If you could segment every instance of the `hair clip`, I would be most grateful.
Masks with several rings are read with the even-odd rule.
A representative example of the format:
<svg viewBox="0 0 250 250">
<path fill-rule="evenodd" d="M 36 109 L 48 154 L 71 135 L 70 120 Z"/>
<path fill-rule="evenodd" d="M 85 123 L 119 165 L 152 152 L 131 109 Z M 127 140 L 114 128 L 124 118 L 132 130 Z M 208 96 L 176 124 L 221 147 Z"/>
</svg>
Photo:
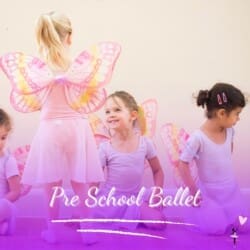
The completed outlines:
<svg viewBox="0 0 250 250">
<path fill-rule="evenodd" d="M 222 105 L 222 100 L 220 94 L 217 94 L 217 100 L 219 105 Z"/>
<path fill-rule="evenodd" d="M 224 103 L 227 103 L 227 97 L 225 93 L 223 91 L 222 96 L 222 98 Z"/>
</svg>

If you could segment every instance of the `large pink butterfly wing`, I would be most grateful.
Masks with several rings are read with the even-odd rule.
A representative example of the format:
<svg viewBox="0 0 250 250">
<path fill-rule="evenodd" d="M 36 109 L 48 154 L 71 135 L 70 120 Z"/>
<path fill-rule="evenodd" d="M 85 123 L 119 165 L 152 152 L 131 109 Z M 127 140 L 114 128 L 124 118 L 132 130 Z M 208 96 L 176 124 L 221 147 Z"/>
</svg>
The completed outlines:
<svg viewBox="0 0 250 250">
<path fill-rule="evenodd" d="M 47 65 L 38 58 L 31 56 L 25 55 L 20 52 L 14 52 L 12 53 L 8 53 L 0 57 L 0 62 L 1 66 L 4 72 L 12 84 L 13 91 L 23 94 L 30 94 L 35 93 L 46 87 L 53 79 L 53 76 Z"/>
<path fill-rule="evenodd" d="M 47 89 L 44 88 L 39 92 L 32 94 L 21 94 L 12 90 L 10 96 L 10 101 L 13 107 L 18 111 L 23 113 L 34 112 L 40 110 L 44 101 L 45 101 L 46 97 L 49 92 L 49 88 Z"/>
<path fill-rule="evenodd" d="M 99 109 L 104 103 L 106 99 L 106 91 L 102 87 L 106 85 L 111 79 L 113 69 L 118 58 L 121 50 L 120 46 L 116 43 L 110 42 L 102 42 L 97 45 L 93 46 L 88 50 L 81 53 L 75 60 L 66 75 L 67 82 L 72 83 L 67 89 L 66 93 L 69 104 L 71 107 L 81 113 L 90 113 L 95 111 Z"/>
<path fill-rule="evenodd" d="M 160 132 L 163 142 L 166 147 L 167 156 L 168 156 L 170 162 L 173 167 L 174 175 L 174 179 L 177 186 L 179 186 L 183 185 L 183 182 L 178 172 L 177 167 L 176 169 L 179 159 L 180 155 L 185 145 L 188 138 L 189 138 L 189 134 L 182 128 L 178 128 L 175 124 L 171 123 L 167 123 L 162 126 L 162 127 Z M 197 176 L 195 162 L 193 161 L 190 165 L 191 173 L 195 181 L 197 180 Z"/>
<path fill-rule="evenodd" d="M 157 116 L 158 112 L 158 104 L 156 100 L 154 99 L 148 99 L 141 104 L 142 110 L 143 108 L 146 124 L 146 129 L 144 135 L 145 135 L 151 138 L 155 135 L 156 125 Z"/>
<path fill-rule="evenodd" d="M 47 66 L 39 59 L 35 57 L 25 55 L 20 52 L 15 52 L 13 53 L 8 53 L 4 55 L 0 58 L 0 65 L 7 77 L 10 81 L 12 85 L 12 89 L 10 99 L 13 106 L 17 111 L 24 112 L 32 112 L 40 109 L 48 94 L 50 90 L 50 84 L 53 79 L 52 74 Z"/>
<path fill-rule="evenodd" d="M 107 84 L 110 80 L 113 72 L 113 69 L 122 49 L 119 44 L 112 42 L 101 42 L 100 44 L 94 45 L 88 50 L 84 51 L 78 55 L 71 66 L 66 75 L 66 79 L 70 82 L 81 87 L 90 87 L 94 88 L 98 87 L 98 88 L 102 87 Z"/>
<path fill-rule="evenodd" d="M 99 117 L 95 114 L 90 114 L 88 117 L 90 125 L 92 129 L 92 131 L 94 135 L 97 145 L 99 146 L 100 144 L 101 143 L 105 141 L 110 140 L 110 136 L 108 130 L 106 126 L 103 122 L 100 117 Z"/>
<path fill-rule="evenodd" d="M 107 97 L 106 90 L 103 88 L 96 88 L 80 87 L 73 85 L 69 85 L 65 86 L 65 92 L 68 102 L 72 109 L 76 110 L 80 113 L 87 114 L 94 112 L 98 110 L 103 106 L 105 102 Z"/>
<path fill-rule="evenodd" d="M 143 114 L 145 118 L 145 123 L 142 127 L 142 134 L 149 137 L 149 138 L 153 139 L 156 129 L 156 123 L 158 111 L 158 104 L 156 100 L 154 99 L 146 99 L 141 105 L 144 114 Z M 148 161 L 145 161 L 145 168 L 148 168 L 149 166 L 149 165 Z"/>
</svg>

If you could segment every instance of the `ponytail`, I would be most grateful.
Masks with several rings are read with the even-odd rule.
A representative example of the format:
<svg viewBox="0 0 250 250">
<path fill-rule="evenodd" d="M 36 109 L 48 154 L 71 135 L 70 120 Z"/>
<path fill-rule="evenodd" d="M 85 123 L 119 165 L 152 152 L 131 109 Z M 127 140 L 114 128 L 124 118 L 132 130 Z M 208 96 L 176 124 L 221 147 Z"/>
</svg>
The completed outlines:
<svg viewBox="0 0 250 250">
<path fill-rule="evenodd" d="M 145 113 L 142 107 L 140 106 L 138 106 L 138 111 L 137 124 L 139 128 L 142 135 L 145 135 L 147 128 L 146 122 Z"/>
<path fill-rule="evenodd" d="M 209 100 L 209 91 L 207 90 L 200 90 L 198 95 L 197 98 L 197 106 L 202 106 L 203 109 L 204 107 L 208 102 Z"/>
<path fill-rule="evenodd" d="M 67 17 L 53 13 L 48 13 L 50 14 L 45 14 L 40 17 L 37 22 L 36 33 L 37 42 L 39 47 L 39 51 L 42 56 L 51 67 L 55 69 L 62 69 L 64 70 L 68 68 L 69 64 L 69 59 L 66 52 L 63 42 L 67 35 L 70 35 L 72 31 L 70 22 Z"/>
</svg>

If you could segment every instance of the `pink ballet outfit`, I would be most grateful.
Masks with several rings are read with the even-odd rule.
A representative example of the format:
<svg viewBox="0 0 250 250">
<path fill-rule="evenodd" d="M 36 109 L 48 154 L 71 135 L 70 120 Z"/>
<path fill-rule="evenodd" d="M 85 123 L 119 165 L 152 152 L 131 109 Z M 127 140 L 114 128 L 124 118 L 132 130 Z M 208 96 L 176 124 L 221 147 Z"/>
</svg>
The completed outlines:
<svg viewBox="0 0 250 250">
<path fill-rule="evenodd" d="M 41 120 L 36 134 L 33 140 L 22 178 L 22 182 L 29 185 L 55 182 L 64 179 L 67 175 L 72 180 L 76 182 L 86 183 L 103 181 L 104 177 L 99 158 L 97 148 L 94 137 L 87 118 L 71 108 L 68 104 L 63 84 L 54 84 L 52 89 L 42 107 L 41 112 Z"/>
<path fill-rule="evenodd" d="M 107 196 L 113 186 L 116 188 L 115 195 L 116 199 L 123 195 L 129 197 L 132 195 L 137 195 L 142 185 L 142 181 L 144 173 L 145 165 L 145 160 L 154 158 L 156 156 L 156 152 L 153 144 L 151 140 L 141 135 L 139 139 L 139 144 L 137 150 L 130 153 L 126 153 L 120 152 L 113 148 L 110 141 L 103 142 L 99 148 L 99 153 L 102 165 L 102 166 L 107 168 L 107 173 L 106 180 L 101 188 L 98 196 L 104 195 Z M 129 206 L 123 205 L 125 206 L 114 206 L 98 207 L 94 209 L 94 217 L 114 219 L 114 218 L 125 219 L 140 219 L 140 207 L 135 205 Z M 118 227 L 133 229 L 137 226 L 137 223 L 114 223 L 112 226 L 117 228 Z"/>
<path fill-rule="evenodd" d="M 197 130 L 194 134 L 190 136 L 180 158 L 183 162 L 191 163 L 193 159 L 195 159 L 198 171 L 199 183 L 198 185 L 201 191 L 202 200 L 200 207 L 194 208 L 188 208 L 189 211 L 187 220 L 192 222 L 199 226 L 200 230 L 203 232 L 211 234 L 219 234 L 224 233 L 227 229 L 231 231 L 232 227 L 238 228 L 240 230 L 247 226 L 239 226 L 239 216 L 245 216 L 247 212 L 243 199 L 233 173 L 232 150 L 232 144 L 234 131 L 231 127 L 226 130 L 226 141 L 222 144 L 217 144 L 207 137 L 201 130 Z"/>
<path fill-rule="evenodd" d="M 87 119 L 83 114 L 87 114 L 95 111 L 102 107 L 106 98 L 106 92 L 103 87 L 110 81 L 117 58 L 118 59 L 121 49 L 120 45 L 115 42 L 101 42 L 87 50 L 83 51 L 75 58 L 67 71 L 63 72 L 53 72 L 43 61 L 36 57 L 26 55 L 20 52 L 11 52 L 0 57 L 0 65 L 3 71 L 11 82 L 12 88 L 10 99 L 12 105 L 17 111 L 26 113 L 41 110 L 41 120 L 36 134 L 33 140 L 21 181 L 26 184 L 40 184 L 60 181 L 66 176 L 76 182 L 98 182 L 104 179 L 103 173 L 99 159 L 96 145 L 93 134 Z"/>
</svg>

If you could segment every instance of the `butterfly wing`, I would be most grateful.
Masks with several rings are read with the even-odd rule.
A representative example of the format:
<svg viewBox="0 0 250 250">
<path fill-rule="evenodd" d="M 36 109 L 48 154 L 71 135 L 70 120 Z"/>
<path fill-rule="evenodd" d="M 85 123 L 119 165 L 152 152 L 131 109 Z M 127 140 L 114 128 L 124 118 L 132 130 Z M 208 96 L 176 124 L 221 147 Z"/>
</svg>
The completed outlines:
<svg viewBox="0 0 250 250">
<path fill-rule="evenodd" d="M 35 57 L 25 55 L 20 52 L 16 52 L 12 53 L 8 53 L 4 55 L 0 58 L 0 65 L 7 77 L 10 81 L 12 85 L 12 89 L 10 98 L 11 102 L 15 109 L 21 112 L 30 112 L 34 111 L 39 110 L 46 97 L 50 90 L 50 84 L 53 79 L 53 75 L 45 64 L 39 59 Z M 14 99 L 17 98 L 17 100 Z"/>
<path fill-rule="evenodd" d="M 13 155 L 15 158 L 17 162 L 17 164 L 20 174 L 20 176 L 22 176 L 25 166 L 25 165 L 29 151 L 30 151 L 30 145 L 27 145 L 16 148 L 13 152 Z M 26 194 L 30 191 L 31 187 L 32 186 L 28 185 L 22 184 L 21 189 L 21 195 L 25 195 Z"/>
<path fill-rule="evenodd" d="M 146 131 L 143 134 L 151 138 L 155 135 L 156 126 L 156 122 L 158 111 L 158 104 L 156 100 L 154 99 L 149 99 L 145 101 L 141 104 L 144 113 L 145 121 L 144 131 Z"/>
<path fill-rule="evenodd" d="M 65 93 L 69 104 L 71 108 L 79 112 L 79 113 L 88 114 L 96 111 L 102 107 L 105 101 L 107 96 L 106 91 L 104 88 L 96 88 L 80 87 L 72 85 L 68 85 L 66 86 L 65 87 Z"/>
<path fill-rule="evenodd" d="M 100 44 L 94 45 L 88 50 L 84 51 L 78 55 L 71 66 L 66 75 L 67 80 L 72 83 L 79 86 L 84 87 L 100 88 L 107 84 L 111 78 L 114 66 L 119 56 L 121 49 L 120 45 L 116 43 L 112 42 L 101 42 Z"/>
<path fill-rule="evenodd" d="M 40 110 L 43 102 L 46 97 L 48 93 L 48 89 L 42 89 L 41 92 L 32 94 L 21 94 L 12 90 L 10 96 L 10 101 L 13 107 L 18 111 L 24 113 L 32 112 Z"/>
<path fill-rule="evenodd" d="M 120 46 L 116 43 L 110 42 L 102 42 L 97 45 L 93 46 L 88 50 L 81 53 L 75 60 L 66 75 L 66 81 L 71 84 L 66 91 L 66 95 L 70 106 L 74 109 L 81 113 L 88 113 L 93 112 L 99 109 L 103 104 L 106 98 L 106 91 L 102 87 L 106 85 L 110 81 L 113 71 L 113 69 L 118 58 L 121 50 Z"/>
<path fill-rule="evenodd" d="M 6 75 L 10 81 L 12 85 L 13 91 L 23 94 L 31 94 L 39 91 L 42 89 L 47 87 L 48 83 L 50 83 L 53 78 L 53 76 L 51 72 L 44 62 L 37 58 L 32 56 L 27 56 L 20 52 L 14 52 L 12 53 L 8 53 L 4 55 L 0 58 L 0 63 L 3 70 Z"/>
<path fill-rule="evenodd" d="M 110 139 L 110 135 L 109 135 L 107 127 L 105 125 L 101 119 L 95 114 L 90 114 L 88 117 L 93 133 L 97 144 L 98 146 L 101 143 Z"/>
<path fill-rule="evenodd" d="M 156 100 L 154 99 L 147 99 L 149 100 L 145 100 L 141 105 L 142 111 L 144 113 L 140 114 L 140 109 L 139 112 L 140 128 L 141 134 L 147 136 L 151 138 L 155 135 L 156 125 L 156 121 L 158 110 L 158 104 Z M 148 161 L 145 161 L 145 168 L 151 167 L 150 166 L 148 162 Z M 140 115 L 144 116 L 143 117 L 143 119 L 140 119 Z"/>
<path fill-rule="evenodd" d="M 168 156 L 170 161 L 173 165 L 176 165 L 179 160 L 179 157 L 185 143 L 189 136 L 183 128 L 181 129 L 180 129 L 175 125 L 171 123 L 167 123 L 163 125 L 160 132 L 164 143 L 167 149 Z"/>
<path fill-rule="evenodd" d="M 168 157 L 171 164 L 174 168 L 174 178 L 177 185 L 178 186 L 182 186 L 183 182 L 176 167 L 178 163 L 180 155 L 185 145 L 188 138 L 189 138 L 189 134 L 182 128 L 178 128 L 175 124 L 169 123 L 167 123 L 162 126 L 160 133 L 165 146 L 166 146 L 167 152 Z M 197 180 L 197 176 L 195 162 L 193 161 L 190 165 L 190 167 L 191 173 L 195 181 Z"/>
</svg>

